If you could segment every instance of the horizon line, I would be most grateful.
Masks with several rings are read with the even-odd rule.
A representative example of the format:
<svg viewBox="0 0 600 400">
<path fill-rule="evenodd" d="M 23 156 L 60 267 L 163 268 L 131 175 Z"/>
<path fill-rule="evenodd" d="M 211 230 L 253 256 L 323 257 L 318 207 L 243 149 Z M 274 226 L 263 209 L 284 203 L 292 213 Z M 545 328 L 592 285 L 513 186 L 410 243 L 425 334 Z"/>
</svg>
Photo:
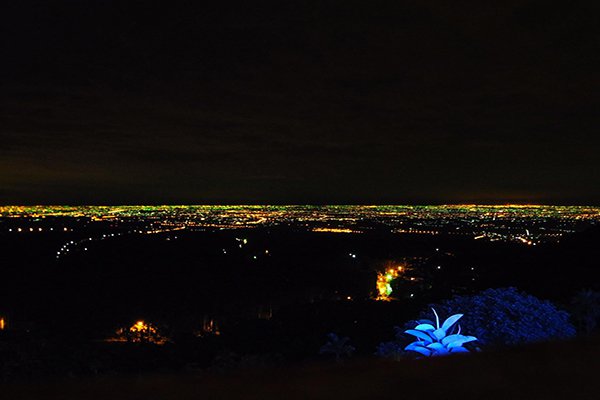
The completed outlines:
<svg viewBox="0 0 600 400">
<path fill-rule="evenodd" d="M 516 203 L 510 202 L 506 203 L 496 202 L 498 203 L 486 202 L 479 203 L 475 202 L 459 202 L 457 203 L 357 203 L 199 203 L 195 204 L 189 203 L 132 203 L 110 204 L 95 204 L 91 203 L 81 204 L 61 204 L 57 203 L 37 204 L 6 204 L 0 205 L 0 208 L 13 207 L 142 207 L 146 206 L 151 207 L 218 207 L 226 206 L 235 207 L 264 206 L 278 206 L 282 207 L 307 206 L 334 207 L 332 206 L 345 207 L 358 206 L 367 207 L 390 206 L 418 207 L 421 206 L 477 206 L 500 207 L 540 207 L 544 206 L 567 207 L 600 207 L 600 205 L 576 203 Z"/>
</svg>

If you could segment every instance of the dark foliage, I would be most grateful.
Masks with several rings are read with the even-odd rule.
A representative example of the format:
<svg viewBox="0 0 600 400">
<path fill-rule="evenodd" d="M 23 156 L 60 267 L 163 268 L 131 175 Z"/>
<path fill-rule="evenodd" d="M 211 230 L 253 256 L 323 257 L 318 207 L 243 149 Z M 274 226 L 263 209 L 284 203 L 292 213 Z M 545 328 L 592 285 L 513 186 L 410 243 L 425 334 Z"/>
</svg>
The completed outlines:
<svg viewBox="0 0 600 400">
<path fill-rule="evenodd" d="M 573 337 L 577 331 L 569 321 L 569 313 L 560 310 L 552 303 L 521 292 L 514 288 L 488 289 L 476 295 L 458 296 L 431 306 L 441 313 L 446 314 L 465 313 L 464 318 L 459 321 L 464 330 L 477 337 L 481 345 L 493 346 L 522 344 L 555 339 L 563 339 Z M 431 319 L 432 311 L 429 309 L 421 314 L 420 318 Z"/>
<path fill-rule="evenodd" d="M 588 334 L 592 333 L 598 329 L 600 318 L 600 292 L 588 289 L 579 291 L 573 298 L 571 304 L 571 309 L 573 317 L 577 324 L 581 332 Z"/>
<path fill-rule="evenodd" d="M 404 349 L 407 343 L 406 337 L 401 328 L 394 327 L 396 339 L 391 341 L 383 342 L 379 343 L 376 349 L 375 355 L 379 357 L 392 359 L 394 360 L 398 360 L 410 354 Z"/>
<path fill-rule="evenodd" d="M 453 314 L 464 313 L 464 317 L 460 321 L 460 325 L 463 331 L 478 337 L 477 346 L 470 345 L 473 350 L 480 346 L 497 346 L 516 345 L 556 339 L 566 339 L 574 336 L 576 332 L 575 328 L 569 321 L 569 314 L 556 308 L 552 303 L 521 292 L 514 288 L 487 289 L 476 295 L 456 296 L 452 298 L 430 306 L 419 315 L 419 321 L 435 319 L 430 307 L 435 308 L 440 314 L 449 315 Z M 409 353 L 403 349 L 410 341 L 410 336 L 404 333 L 404 329 L 412 329 L 418 321 L 409 321 L 401 328 L 395 327 L 395 340 L 379 343 L 375 355 L 386 358 L 397 359 L 404 357 Z"/>
<path fill-rule="evenodd" d="M 327 334 L 328 340 L 320 349 L 319 354 L 331 354 L 335 356 L 335 360 L 339 362 L 345 357 L 350 357 L 354 353 L 355 349 L 352 345 L 349 344 L 350 339 L 347 337 L 340 337 L 334 333 Z"/>
</svg>

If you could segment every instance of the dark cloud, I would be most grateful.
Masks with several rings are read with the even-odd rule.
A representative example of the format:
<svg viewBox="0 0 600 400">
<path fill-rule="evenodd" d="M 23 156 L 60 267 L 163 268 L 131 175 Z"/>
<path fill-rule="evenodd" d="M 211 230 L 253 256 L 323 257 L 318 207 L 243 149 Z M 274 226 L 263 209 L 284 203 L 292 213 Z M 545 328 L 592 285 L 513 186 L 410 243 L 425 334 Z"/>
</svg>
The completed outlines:
<svg viewBox="0 0 600 400">
<path fill-rule="evenodd" d="M 524 201 L 596 203 L 600 200 L 599 126 L 597 49 L 600 42 L 600 6 L 594 1 L 559 2 L 507 1 L 498 6 L 470 0 L 454 4 L 438 1 L 295 1 L 221 2 L 208 5 L 192 2 L 152 4 L 124 1 L 17 1 L 3 12 L 3 62 L 0 68 L 0 198 L 3 203 L 236 202 L 397 202 Z"/>
</svg>

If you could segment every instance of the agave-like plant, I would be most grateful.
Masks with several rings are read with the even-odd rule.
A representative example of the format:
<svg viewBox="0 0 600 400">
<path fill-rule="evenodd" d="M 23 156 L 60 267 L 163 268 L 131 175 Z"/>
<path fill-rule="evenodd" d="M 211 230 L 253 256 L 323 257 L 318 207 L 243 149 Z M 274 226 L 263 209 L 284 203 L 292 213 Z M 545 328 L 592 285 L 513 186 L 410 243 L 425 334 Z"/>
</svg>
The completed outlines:
<svg viewBox="0 0 600 400">
<path fill-rule="evenodd" d="M 415 336 L 418 340 L 411 343 L 404 348 L 408 351 L 413 351 L 427 357 L 469 352 L 463 345 L 469 342 L 476 341 L 477 337 L 461 335 L 460 325 L 456 324 L 463 314 L 455 314 L 446 319 L 440 327 L 439 318 L 434 308 L 432 308 L 436 321 L 435 327 L 431 321 L 419 321 L 419 324 L 413 329 L 406 330 L 405 333 Z"/>
</svg>

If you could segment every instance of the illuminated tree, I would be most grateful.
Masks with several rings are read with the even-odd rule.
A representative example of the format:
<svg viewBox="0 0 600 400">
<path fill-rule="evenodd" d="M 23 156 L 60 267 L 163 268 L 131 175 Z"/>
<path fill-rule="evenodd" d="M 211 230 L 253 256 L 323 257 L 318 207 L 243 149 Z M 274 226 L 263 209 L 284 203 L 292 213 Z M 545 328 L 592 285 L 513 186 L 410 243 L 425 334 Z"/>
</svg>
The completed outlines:
<svg viewBox="0 0 600 400">
<path fill-rule="evenodd" d="M 561 339 L 573 337 L 576 331 L 570 322 L 568 313 L 558 309 L 552 303 L 518 291 L 514 288 L 502 288 L 498 289 L 488 289 L 478 294 L 469 296 L 456 296 L 451 299 L 432 306 L 442 313 L 451 314 L 464 311 L 465 315 L 461 322 L 463 329 L 477 337 L 481 345 L 514 345 L 554 339 Z M 429 312 L 425 311 L 421 314 L 421 318 L 427 318 Z"/>
</svg>

